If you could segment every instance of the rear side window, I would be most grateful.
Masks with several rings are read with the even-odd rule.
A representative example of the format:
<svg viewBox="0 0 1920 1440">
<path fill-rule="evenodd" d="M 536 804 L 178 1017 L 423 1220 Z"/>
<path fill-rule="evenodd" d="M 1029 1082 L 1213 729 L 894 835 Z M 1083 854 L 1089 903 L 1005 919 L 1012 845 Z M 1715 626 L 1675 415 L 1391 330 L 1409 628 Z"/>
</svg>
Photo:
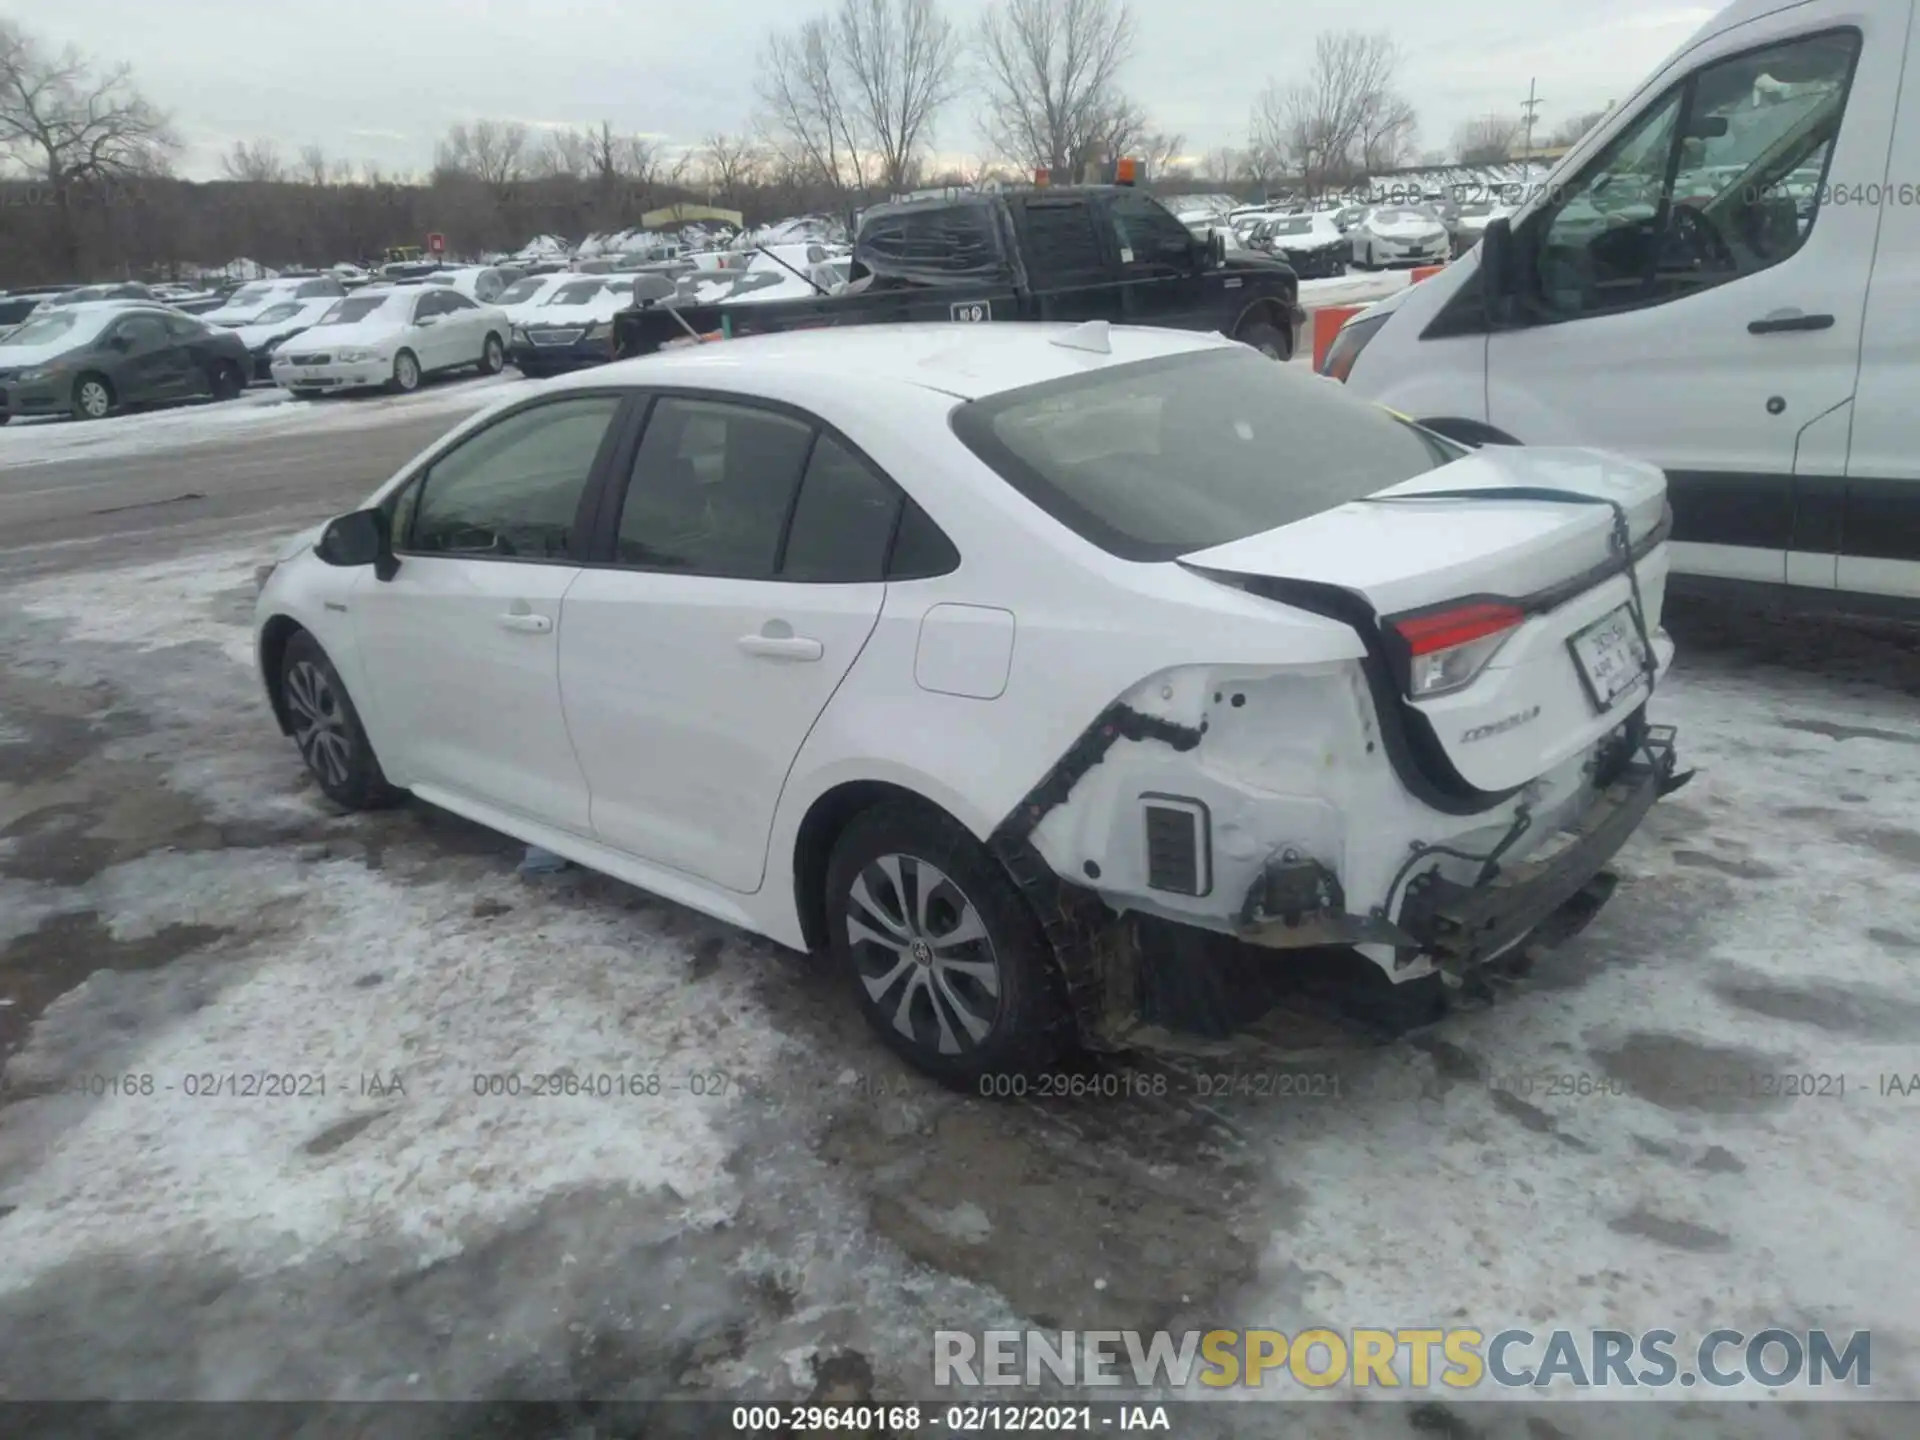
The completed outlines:
<svg viewBox="0 0 1920 1440">
<path fill-rule="evenodd" d="M 1106 272 L 1091 212 L 1083 200 L 1026 203 L 1023 216 L 1028 264 L 1037 283 L 1054 284 L 1095 279 Z"/>
<path fill-rule="evenodd" d="M 824 583 L 876 582 L 885 576 L 888 549 L 899 510 L 900 492 L 830 436 L 821 435 L 814 445 L 795 505 L 779 570 L 780 579 Z"/>
<path fill-rule="evenodd" d="M 758 407 L 671 397 L 656 402 L 636 455 L 618 526 L 616 558 L 620 564 L 717 577 L 770 580 L 775 574 L 787 515 L 813 443 L 813 426 Z"/>
<path fill-rule="evenodd" d="M 951 423 L 961 441 L 1027 498 L 1087 540 L 1124 559 L 1162 561 L 1301 520 L 1446 464 L 1466 452 L 1314 377 L 1292 375 L 1256 352 L 1235 345 L 1114 367 L 1011 391 L 957 407 Z"/>
<path fill-rule="evenodd" d="M 1001 257 L 994 231 L 994 213 L 989 206 L 961 204 L 895 211 L 872 216 L 863 226 L 858 236 L 857 259 L 869 268 L 886 274 L 991 275 L 1001 270 Z"/>
</svg>

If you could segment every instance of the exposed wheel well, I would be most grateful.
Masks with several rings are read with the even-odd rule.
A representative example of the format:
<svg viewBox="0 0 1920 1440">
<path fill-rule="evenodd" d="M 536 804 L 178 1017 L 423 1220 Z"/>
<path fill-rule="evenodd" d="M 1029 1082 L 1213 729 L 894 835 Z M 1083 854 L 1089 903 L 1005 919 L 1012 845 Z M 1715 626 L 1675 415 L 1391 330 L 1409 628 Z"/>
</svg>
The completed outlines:
<svg viewBox="0 0 1920 1440">
<path fill-rule="evenodd" d="M 1250 325 L 1258 323 L 1272 326 L 1287 340 L 1290 360 L 1296 341 L 1292 326 L 1285 310 L 1279 301 L 1269 298 L 1264 298 L 1248 306 L 1236 322 L 1234 339 L 1238 337 Z"/>
<path fill-rule="evenodd" d="M 276 615 L 269 619 L 261 631 L 259 659 L 268 696 L 277 722 L 283 734 L 291 734 L 291 722 L 284 697 L 282 679 L 282 662 L 287 645 L 295 635 L 302 632 L 302 627 L 288 616 Z"/>
<path fill-rule="evenodd" d="M 904 787 L 881 781 L 856 781 L 836 786 L 816 799 L 803 819 L 796 836 L 793 867 L 794 898 L 802 932 L 810 951 L 818 952 L 828 944 L 824 889 L 829 860 L 838 838 L 858 814 L 882 804 L 907 802 L 952 819 L 941 806 Z"/>
</svg>

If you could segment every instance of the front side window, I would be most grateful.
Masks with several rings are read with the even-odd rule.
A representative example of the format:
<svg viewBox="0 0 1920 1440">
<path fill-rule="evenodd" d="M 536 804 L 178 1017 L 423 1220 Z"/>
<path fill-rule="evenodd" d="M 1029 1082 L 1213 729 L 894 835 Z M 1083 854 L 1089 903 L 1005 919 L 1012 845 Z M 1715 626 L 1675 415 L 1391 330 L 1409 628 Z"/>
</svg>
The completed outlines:
<svg viewBox="0 0 1920 1440">
<path fill-rule="evenodd" d="M 120 323 L 115 332 L 115 340 L 134 349 L 142 350 L 166 345 L 168 341 L 166 326 L 158 317 L 146 316 L 128 317 Z"/>
<path fill-rule="evenodd" d="M 1073 199 L 1060 201 L 1028 200 L 1023 215 L 1028 265 L 1036 281 L 1041 284 L 1083 283 L 1106 273 L 1090 209 L 1083 200 Z"/>
<path fill-rule="evenodd" d="M 1109 213 L 1122 263 L 1137 268 L 1186 270 L 1192 266 L 1192 233 L 1152 198 L 1141 194 L 1126 191 L 1111 198 Z"/>
<path fill-rule="evenodd" d="M 164 322 L 168 331 L 175 339 L 188 340 L 202 338 L 209 333 L 206 326 L 193 318 L 185 316 L 168 316 Z"/>
<path fill-rule="evenodd" d="M 784 415 L 740 404 L 669 397 L 655 403 L 636 455 L 618 525 L 616 559 L 620 564 L 717 577 L 768 579 L 775 576 L 789 507 L 813 445 L 814 427 Z"/>
<path fill-rule="evenodd" d="M 584 396 L 541 405 L 506 417 L 464 441 L 432 463 L 419 486 L 417 499 L 402 548 L 414 553 L 560 561 L 570 557 L 577 510 L 608 427 L 622 402 L 618 396 Z"/>
<path fill-rule="evenodd" d="M 1435 469 L 1467 452 L 1344 391 L 1288 372 L 1254 351 L 1236 345 L 1117 366 L 1009 391 L 955 408 L 951 424 L 960 440 L 1013 487 L 1082 537 L 1127 560 L 1164 560 L 1290 524 Z"/>
<path fill-rule="evenodd" d="M 1540 225 L 1532 301 L 1536 319 L 1558 320 L 1660 303 L 1759 272 L 1786 259 L 1803 245 L 1814 223 L 1828 157 L 1838 133 L 1860 41 L 1857 31 L 1835 31 L 1774 45 L 1707 65 L 1672 88 L 1611 142 L 1592 166 L 1559 197 Z"/>
</svg>

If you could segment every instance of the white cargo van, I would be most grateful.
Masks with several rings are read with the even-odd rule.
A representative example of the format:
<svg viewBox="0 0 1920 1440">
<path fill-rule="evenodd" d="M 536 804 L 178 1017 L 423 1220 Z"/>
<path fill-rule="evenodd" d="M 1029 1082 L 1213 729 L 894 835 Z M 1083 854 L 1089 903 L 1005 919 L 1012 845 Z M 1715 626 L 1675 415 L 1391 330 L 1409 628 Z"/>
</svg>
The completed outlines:
<svg viewBox="0 0 1920 1440">
<path fill-rule="evenodd" d="M 1920 39 L 1913 31 L 1915 0 L 1739 0 L 1708 23 L 1570 153 L 1506 224 L 1493 223 L 1480 247 L 1433 278 L 1353 317 L 1331 347 L 1322 370 L 1381 403 L 1467 442 L 1598 445 L 1656 462 L 1668 471 L 1676 573 L 1700 585 L 1765 586 L 1798 602 L 1920 614 Z"/>
</svg>

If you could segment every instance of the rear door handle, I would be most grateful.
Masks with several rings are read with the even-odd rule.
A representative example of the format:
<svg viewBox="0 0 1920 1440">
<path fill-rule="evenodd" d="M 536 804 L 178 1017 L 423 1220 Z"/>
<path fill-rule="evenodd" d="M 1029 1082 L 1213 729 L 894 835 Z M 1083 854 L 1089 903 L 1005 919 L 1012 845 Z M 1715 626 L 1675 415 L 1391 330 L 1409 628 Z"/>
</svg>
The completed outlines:
<svg viewBox="0 0 1920 1440">
<path fill-rule="evenodd" d="M 521 612 L 508 612 L 500 615 L 499 620 L 502 627 L 509 630 L 540 634 L 550 633 L 553 628 L 553 619 L 544 615 Z"/>
<path fill-rule="evenodd" d="M 1832 328 L 1836 318 L 1830 314 L 1806 314 L 1796 311 L 1780 311 L 1763 318 L 1752 321 L 1747 326 L 1749 333 L 1757 335 L 1762 334 L 1798 331 L 1817 331 Z"/>
<path fill-rule="evenodd" d="M 751 634 L 738 637 L 737 646 L 747 654 L 764 658 L 798 661 L 819 661 L 824 653 L 824 647 L 818 640 L 799 636 L 771 636 L 763 634 Z"/>
</svg>

